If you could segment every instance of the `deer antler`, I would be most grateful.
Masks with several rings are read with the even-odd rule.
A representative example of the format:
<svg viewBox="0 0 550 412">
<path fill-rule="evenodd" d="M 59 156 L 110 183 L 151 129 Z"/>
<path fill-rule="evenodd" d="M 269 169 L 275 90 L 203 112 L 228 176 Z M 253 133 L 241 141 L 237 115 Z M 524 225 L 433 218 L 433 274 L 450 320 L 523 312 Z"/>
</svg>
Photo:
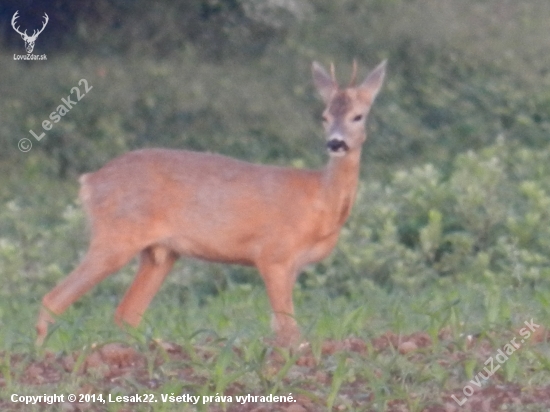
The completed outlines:
<svg viewBox="0 0 550 412">
<path fill-rule="evenodd" d="M 26 33 L 26 29 L 23 33 L 19 29 L 19 25 L 17 28 L 15 25 L 18 18 L 18 11 L 15 11 L 17 12 L 13 15 L 11 23 L 14 30 L 19 34 L 27 41 L 35 41 L 38 36 L 45 28 L 49 20 L 49 16 L 45 12 L 44 15 L 44 21 L 41 29 L 37 31 L 38 30 L 33 30 L 33 34 L 29 37 Z"/>
<path fill-rule="evenodd" d="M 13 28 L 16 32 L 22 36 L 27 36 L 26 33 L 26 29 L 25 31 L 23 34 L 20 30 L 19 32 L 19 26 L 17 27 L 15 26 L 17 18 L 19 17 L 18 15 L 18 11 L 15 11 L 17 12 L 13 15 L 11 23 Z"/>
<path fill-rule="evenodd" d="M 353 65 L 351 79 L 349 85 L 349 87 L 353 87 L 356 80 L 357 70 L 357 61 L 355 58 L 353 61 Z"/>
<path fill-rule="evenodd" d="M 331 78 L 334 84 L 337 85 L 337 82 L 335 72 L 335 67 L 333 62 L 331 62 L 330 65 L 330 70 Z"/>
<path fill-rule="evenodd" d="M 32 34 L 31 38 L 36 39 L 41 32 L 43 31 L 47 24 L 49 20 L 49 18 L 47 14 L 45 12 L 44 15 L 45 20 L 41 29 L 36 32 L 36 30 L 33 31 L 33 36 Z"/>
</svg>

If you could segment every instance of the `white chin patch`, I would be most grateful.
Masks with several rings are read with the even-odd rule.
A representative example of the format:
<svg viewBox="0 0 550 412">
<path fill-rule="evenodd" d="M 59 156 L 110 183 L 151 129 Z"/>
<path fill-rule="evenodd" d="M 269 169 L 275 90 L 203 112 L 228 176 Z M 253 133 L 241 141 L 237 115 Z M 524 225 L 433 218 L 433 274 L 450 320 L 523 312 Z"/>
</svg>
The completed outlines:
<svg viewBox="0 0 550 412">
<path fill-rule="evenodd" d="M 342 149 L 336 151 L 328 149 L 328 152 L 330 156 L 337 157 L 342 157 L 346 155 L 347 151 Z"/>
</svg>

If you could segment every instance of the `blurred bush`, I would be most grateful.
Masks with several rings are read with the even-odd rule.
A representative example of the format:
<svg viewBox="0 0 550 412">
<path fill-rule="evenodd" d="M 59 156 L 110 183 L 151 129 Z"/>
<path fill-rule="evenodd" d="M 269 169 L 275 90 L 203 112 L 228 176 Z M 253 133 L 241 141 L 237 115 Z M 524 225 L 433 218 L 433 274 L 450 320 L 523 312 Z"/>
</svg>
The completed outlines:
<svg viewBox="0 0 550 412">
<path fill-rule="evenodd" d="M 331 260 L 308 272 L 304 282 L 323 283 L 336 293 L 349 294 L 365 281 L 375 281 L 388 288 L 397 286 L 412 292 L 428 282 L 447 277 L 451 282 L 471 280 L 481 282 L 486 278 L 506 287 L 512 287 L 547 288 L 550 277 L 550 184 L 547 178 L 550 174 L 550 144 L 540 150 L 523 148 L 518 142 L 500 139 L 497 143 L 478 151 L 469 151 L 456 157 L 448 177 L 431 164 L 413 167 L 409 170 L 396 172 L 387 184 L 374 181 L 363 183 L 351 217 L 342 234 L 339 245 Z"/>
</svg>

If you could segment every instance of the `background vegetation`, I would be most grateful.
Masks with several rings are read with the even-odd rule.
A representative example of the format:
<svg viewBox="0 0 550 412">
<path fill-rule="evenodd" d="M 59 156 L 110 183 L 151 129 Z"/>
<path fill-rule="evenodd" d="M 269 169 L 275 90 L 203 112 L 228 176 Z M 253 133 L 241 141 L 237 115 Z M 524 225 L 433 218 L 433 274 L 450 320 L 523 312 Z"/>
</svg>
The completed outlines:
<svg viewBox="0 0 550 412">
<path fill-rule="evenodd" d="M 328 260 L 307 269 L 296 289 L 298 320 L 310 342 L 356 336 L 369 340 L 389 329 L 398 334 L 426 331 L 435 342 L 447 327 L 453 341 L 462 342 L 465 335 L 492 336 L 495 350 L 506 342 L 508 332 L 530 318 L 545 326 L 550 319 L 550 86 L 548 27 L 550 3 L 544 0 L 525 2 L 502 0 L 429 1 L 425 0 L 312 0 L 144 1 L 105 0 L 97 2 L 2 2 L 0 9 L 0 50 L 2 73 L 0 84 L 0 331 L 0 346 L 6 353 L 33 353 L 34 321 L 41 297 L 75 266 L 87 246 L 84 217 L 76 201 L 77 176 L 130 149 L 159 146 L 218 152 L 254 162 L 316 168 L 325 161 L 319 117 L 322 106 L 310 82 L 310 63 L 314 59 L 326 64 L 334 60 L 342 85 L 347 83 L 353 57 L 359 60 L 362 75 L 384 58 L 390 59 L 386 84 L 370 115 L 359 196 L 336 250 Z M 205 328 L 245 348 L 268 333 L 268 311 L 261 283 L 254 270 L 186 261 L 176 267 L 149 312 L 143 336 L 193 343 L 195 332 Z M 372 397 L 360 404 L 384 411 L 392 400 L 403 400 L 410 410 L 421 410 L 457 388 L 457 394 L 488 357 L 469 352 L 445 373 L 435 367 L 423 370 L 426 359 L 415 365 L 395 364 L 395 354 L 367 359 L 365 369 L 393 370 L 392 374 L 365 378 Z M 99 286 L 72 308 L 47 343 L 52 350 L 66 353 L 97 341 L 128 340 L 125 334 L 106 324 L 136 268 L 134 263 Z M 549 386 L 548 343 L 538 348 L 525 350 L 514 368 L 503 373 L 497 382 Z M 13 61 L 13 54 L 24 54 L 23 42 L 10 26 L 11 15 L 19 8 L 21 24 L 39 27 L 44 10 L 51 20 L 36 42 L 35 54 L 47 54 L 47 62 Z M 30 136 L 83 78 L 94 88 L 38 142 Z M 320 404 L 354 408 L 333 383 Z M 255 381 L 242 384 L 252 392 L 282 387 L 276 379 L 262 387 Z M 22 137 L 32 139 L 32 150 L 23 154 L 16 144 Z M 3 365 L 4 384 L 18 372 L 6 360 Z M 342 370 L 325 365 L 333 377 Z"/>
</svg>

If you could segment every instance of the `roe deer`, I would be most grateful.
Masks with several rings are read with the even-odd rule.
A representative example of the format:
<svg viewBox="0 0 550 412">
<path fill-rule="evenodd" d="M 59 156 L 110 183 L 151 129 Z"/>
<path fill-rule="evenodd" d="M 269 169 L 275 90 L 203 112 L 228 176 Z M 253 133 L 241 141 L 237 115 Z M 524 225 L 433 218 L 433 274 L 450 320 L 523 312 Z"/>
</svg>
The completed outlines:
<svg viewBox="0 0 550 412">
<path fill-rule="evenodd" d="M 126 264 L 139 252 L 140 262 L 136 277 L 116 310 L 115 319 L 118 324 L 138 325 L 146 309 L 179 256 L 190 256 L 208 261 L 252 265 L 257 268 L 264 281 L 273 314 L 272 326 L 280 346 L 296 345 L 300 337 L 294 314 L 292 291 L 297 277 L 304 265 L 320 261 L 332 251 L 355 199 L 359 175 L 361 149 L 366 137 L 365 124 L 370 108 L 383 83 L 386 64 L 385 60 L 358 86 L 353 86 L 356 67 L 349 88 L 339 89 L 332 64 L 330 76 L 318 62 L 311 65 L 314 83 L 326 106 L 323 115 L 329 158 L 328 164 L 322 170 L 307 170 L 254 164 L 215 154 L 163 149 L 145 149 L 129 152 L 109 162 L 98 171 L 82 175 L 79 196 L 90 222 L 91 238 L 87 253 L 78 267 L 66 278 L 44 297 L 36 326 L 39 345 L 45 340 L 49 324 L 81 296 L 102 280 Z"/>
</svg>

